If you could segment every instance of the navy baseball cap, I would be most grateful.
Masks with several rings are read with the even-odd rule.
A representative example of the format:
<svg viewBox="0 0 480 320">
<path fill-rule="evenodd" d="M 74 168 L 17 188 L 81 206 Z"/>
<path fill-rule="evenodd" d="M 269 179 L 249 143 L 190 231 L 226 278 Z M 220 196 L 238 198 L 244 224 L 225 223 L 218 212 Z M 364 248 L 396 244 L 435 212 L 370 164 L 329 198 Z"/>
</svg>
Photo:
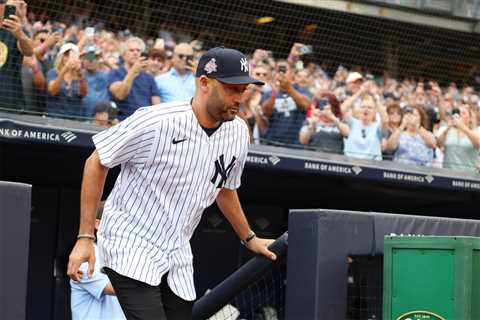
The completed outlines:
<svg viewBox="0 0 480 320">
<path fill-rule="evenodd" d="M 210 78 L 216 79 L 224 83 L 231 84 L 249 84 L 264 85 L 264 82 L 251 78 L 249 72 L 250 68 L 247 57 L 239 51 L 232 49 L 221 47 L 217 47 L 209 50 L 203 55 L 201 57 L 198 64 L 196 72 L 196 78 L 204 75 Z"/>
</svg>

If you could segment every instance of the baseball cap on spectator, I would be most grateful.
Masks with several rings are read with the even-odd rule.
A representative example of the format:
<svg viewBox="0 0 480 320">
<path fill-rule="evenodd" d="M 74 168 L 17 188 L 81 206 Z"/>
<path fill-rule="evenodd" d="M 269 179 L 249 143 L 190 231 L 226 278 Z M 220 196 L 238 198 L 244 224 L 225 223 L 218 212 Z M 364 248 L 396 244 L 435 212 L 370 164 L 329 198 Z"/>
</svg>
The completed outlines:
<svg viewBox="0 0 480 320">
<path fill-rule="evenodd" d="M 58 55 L 62 55 L 68 51 L 73 51 L 77 53 L 79 53 L 79 49 L 78 46 L 73 43 L 67 43 L 62 45 L 58 53 Z"/>
<path fill-rule="evenodd" d="M 95 106 L 95 113 L 99 113 L 108 112 L 108 111 L 111 106 L 111 102 L 109 101 L 102 100 L 102 101 L 97 102 Z"/>
<path fill-rule="evenodd" d="M 263 85 L 264 82 L 251 78 L 249 72 L 250 67 L 246 56 L 242 53 L 236 50 L 222 47 L 217 47 L 209 50 L 204 54 L 201 57 L 198 64 L 196 72 L 196 77 L 199 77 L 203 75 L 209 78 L 217 79 L 218 81 L 229 84 L 252 84 Z"/>
<path fill-rule="evenodd" d="M 103 100 L 98 102 L 97 103 L 95 107 L 95 113 L 102 113 L 107 112 L 109 115 L 109 120 L 113 120 L 117 117 L 118 111 L 117 105 L 114 102 Z"/>
<path fill-rule="evenodd" d="M 360 73 L 356 72 L 352 72 L 348 74 L 346 81 L 347 84 L 358 80 L 363 80 L 363 76 Z"/>
<path fill-rule="evenodd" d="M 101 53 L 100 49 L 94 45 L 87 45 L 86 47 L 85 45 L 83 52 L 82 50 L 81 56 L 84 56 L 86 60 L 92 61 L 96 59 Z"/>
</svg>

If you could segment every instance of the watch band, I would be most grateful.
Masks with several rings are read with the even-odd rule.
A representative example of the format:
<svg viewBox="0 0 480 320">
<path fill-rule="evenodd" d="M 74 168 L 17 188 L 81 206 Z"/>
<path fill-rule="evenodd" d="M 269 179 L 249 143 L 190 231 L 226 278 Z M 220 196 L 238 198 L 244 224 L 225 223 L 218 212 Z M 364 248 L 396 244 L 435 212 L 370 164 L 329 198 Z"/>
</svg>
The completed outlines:
<svg viewBox="0 0 480 320">
<path fill-rule="evenodd" d="M 251 230 L 249 230 L 249 232 L 246 238 L 244 239 L 246 240 L 241 240 L 241 244 L 245 246 L 246 246 L 248 242 L 252 240 L 254 237 L 255 239 L 256 234 Z"/>
</svg>

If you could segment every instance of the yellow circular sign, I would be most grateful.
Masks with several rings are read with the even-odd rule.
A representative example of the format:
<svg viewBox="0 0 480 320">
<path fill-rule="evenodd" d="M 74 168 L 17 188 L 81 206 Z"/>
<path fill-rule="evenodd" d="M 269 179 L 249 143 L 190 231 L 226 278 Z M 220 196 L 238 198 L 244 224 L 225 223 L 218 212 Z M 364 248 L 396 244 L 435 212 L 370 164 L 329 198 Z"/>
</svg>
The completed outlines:
<svg viewBox="0 0 480 320">
<path fill-rule="evenodd" d="M 8 55 L 8 48 L 6 44 L 0 41 L 0 68 L 2 68 L 5 63 L 6 63 Z"/>
</svg>

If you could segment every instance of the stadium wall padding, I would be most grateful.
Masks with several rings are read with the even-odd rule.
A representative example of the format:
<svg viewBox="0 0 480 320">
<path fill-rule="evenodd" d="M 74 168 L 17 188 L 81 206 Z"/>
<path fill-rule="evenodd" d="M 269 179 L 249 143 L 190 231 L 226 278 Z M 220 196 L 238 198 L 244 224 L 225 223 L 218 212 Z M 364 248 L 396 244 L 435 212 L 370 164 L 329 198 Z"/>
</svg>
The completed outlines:
<svg viewBox="0 0 480 320">
<path fill-rule="evenodd" d="M 395 234 L 468 236 L 480 236 L 480 221 L 448 218 L 427 217 L 423 216 L 355 212 L 335 210 L 290 210 L 288 227 L 289 233 L 289 243 L 287 269 L 286 320 L 307 319 L 318 319 L 327 320 L 344 319 L 346 315 L 347 293 L 347 281 L 348 257 L 355 255 L 374 255 L 383 253 L 383 240 L 385 235 Z"/>
<path fill-rule="evenodd" d="M 30 228 L 31 194 L 31 186 L 26 184 L 0 181 L 0 319 L 25 319 L 26 309 L 28 267 Z"/>
</svg>

